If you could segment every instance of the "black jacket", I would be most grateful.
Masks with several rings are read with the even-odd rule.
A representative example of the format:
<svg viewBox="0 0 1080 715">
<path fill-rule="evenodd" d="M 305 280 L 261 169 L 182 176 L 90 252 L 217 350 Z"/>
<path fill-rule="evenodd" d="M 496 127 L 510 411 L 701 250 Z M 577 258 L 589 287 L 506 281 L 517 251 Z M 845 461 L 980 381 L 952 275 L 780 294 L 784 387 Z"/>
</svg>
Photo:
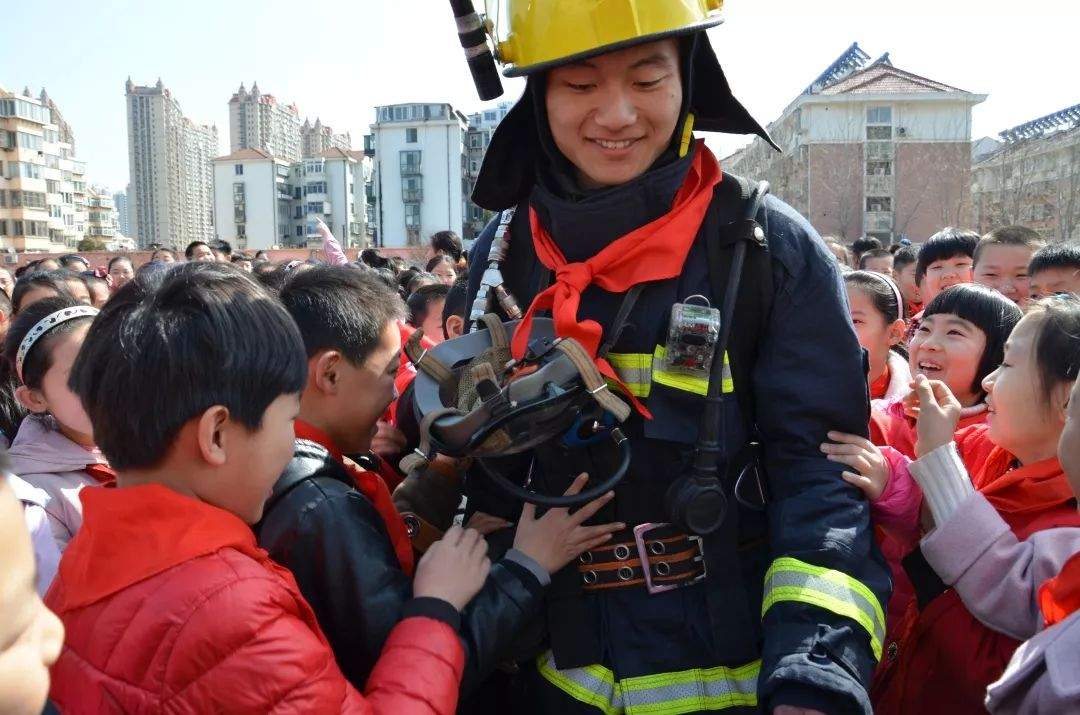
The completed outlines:
<svg viewBox="0 0 1080 715">
<path fill-rule="evenodd" d="M 428 615 L 452 622 L 457 619 L 431 608 L 433 599 L 412 599 L 412 580 L 401 568 L 382 520 L 374 505 L 354 487 L 345 469 L 319 444 L 297 439 L 294 457 L 276 484 L 261 521 L 255 528 L 259 545 L 266 549 L 274 560 L 291 570 L 304 596 L 311 605 L 344 673 L 356 688 L 362 690 L 390 632 L 409 601 L 427 601 Z M 483 588 L 460 616 L 460 632 L 466 656 L 462 693 L 466 694 L 486 677 L 499 662 L 513 657 L 514 641 L 539 612 L 544 589 L 530 570 L 505 558 L 494 564 Z M 452 611 L 449 603 L 435 601 Z"/>
</svg>

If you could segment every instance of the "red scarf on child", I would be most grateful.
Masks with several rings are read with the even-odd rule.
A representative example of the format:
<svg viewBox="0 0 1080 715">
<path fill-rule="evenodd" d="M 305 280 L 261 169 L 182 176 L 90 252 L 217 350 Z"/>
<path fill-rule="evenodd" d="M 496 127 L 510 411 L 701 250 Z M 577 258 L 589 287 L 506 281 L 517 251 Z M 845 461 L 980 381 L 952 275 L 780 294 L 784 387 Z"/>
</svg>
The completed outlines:
<svg viewBox="0 0 1080 715">
<path fill-rule="evenodd" d="M 1050 627 L 1063 620 L 1080 608 L 1080 553 L 1070 558 L 1065 564 L 1058 575 L 1044 583 L 1040 589 L 1038 595 L 1039 604 L 1046 626 Z"/>
<path fill-rule="evenodd" d="M 972 483 L 1010 524 L 1015 520 L 1025 521 L 1030 517 L 1069 503 L 1075 498 L 1056 457 L 1026 465 L 1013 467 L 1016 458 L 1001 447 L 995 447 L 972 477 Z"/>
<path fill-rule="evenodd" d="M 101 486 L 108 487 L 115 487 L 116 483 L 116 472 L 106 464 L 95 463 L 84 466 L 83 471 L 98 482 Z"/>
<path fill-rule="evenodd" d="M 353 481 L 356 488 L 370 500 L 382 518 L 398 559 L 403 571 L 412 576 L 414 568 L 414 558 L 412 546 L 405 524 L 393 503 L 387 484 L 379 474 L 361 469 L 355 462 L 346 458 L 325 432 L 297 418 L 294 427 L 295 436 L 299 439 L 304 439 L 316 442 L 328 450 L 333 458 L 346 469 Z"/>
<path fill-rule="evenodd" d="M 870 399 L 880 399 L 884 398 L 887 392 L 891 378 L 891 371 L 887 364 L 885 370 L 879 378 L 870 383 L 869 387 Z"/>
<path fill-rule="evenodd" d="M 514 357 L 520 359 L 526 352 L 533 317 L 540 311 L 551 308 L 557 336 L 576 339 L 594 359 L 601 374 L 620 385 L 639 413 L 651 419 L 651 414 L 624 386 L 607 360 L 596 356 L 603 334 L 603 327 L 594 320 L 579 321 L 578 314 L 582 293 L 592 283 L 611 293 L 623 293 L 637 284 L 668 279 L 679 275 L 713 197 L 714 187 L 723 179 L 719 163 L 700 139 L 696 144 L 694 159 L 669 212 L 615 240 L 591 258 L 579 263 L 569 263 L 553 239 L 541 223 L 535 210 L 530 208 L 531 231 L 536 254 L 541 263 L 555 273 L 552 285 L 536 296 L 514 334 L 511 347 Z"/>
</svg>

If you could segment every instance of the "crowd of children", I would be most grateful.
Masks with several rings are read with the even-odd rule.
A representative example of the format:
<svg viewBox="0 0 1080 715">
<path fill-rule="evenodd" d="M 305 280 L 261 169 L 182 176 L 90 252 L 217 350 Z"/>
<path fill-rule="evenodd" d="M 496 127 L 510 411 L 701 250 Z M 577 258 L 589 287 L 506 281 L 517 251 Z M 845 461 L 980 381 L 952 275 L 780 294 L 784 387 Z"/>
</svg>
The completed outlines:
<svg viewBox="0 0 1080 715">
<path fill-rule="evenodd" d="M 129 711 L 454 713 L 490 711 L 481 687 L 503 666 L 532 653 L 531 634 L 553 575 L 626 525 L 593 522 L 611 493 L 576 511 L 524 509 L 515 524 L 483 514 L 456 526 L 458 465 L 434 460 L 422 476 L 447 483 L 435 537 L 405 525 L 412 482 L 392 466 L 414 445 L 415 430 L 396 405 L 415 373 L 401 347 L 416 331 L 427 348 L 465 331 L 467 255 L 455 233 L 434 234 L 429 261 L 416 268 L 368 249 L 353 263 L 322 224 L 323 260 L 275 264 L 220 244 L 193 242 L 182 256 L 162 247 L 142 267 L 119 255 L 95 270 L 79 255 L 39 261 L 13 274 L 0 268 L 0 432 L 6 447 L 0 498 L 0 712 L 40 712 L 45 705 L 74 713 Z M 851 321 L 864 352 L 870 405 L 868 436 L 834 432 L 822 436 L 822 452 L 846 467 L 843 478 L 865 495 L 894 581 L 882 658 L 871 689 L 876 713 L 1080 712 L 1080 520 L 1076 495 L 1080 485 L 1080 245 L 1044 243 L 1035 231 L 1011 225 L 983 235 L 947 228 L 918 245 L 825 239 L 847 290 Z M 512 529 L 512 549 L 490 561 L 484 534 Z M 566 493 L 585 488 L 585 474 Z"/>
</svg>

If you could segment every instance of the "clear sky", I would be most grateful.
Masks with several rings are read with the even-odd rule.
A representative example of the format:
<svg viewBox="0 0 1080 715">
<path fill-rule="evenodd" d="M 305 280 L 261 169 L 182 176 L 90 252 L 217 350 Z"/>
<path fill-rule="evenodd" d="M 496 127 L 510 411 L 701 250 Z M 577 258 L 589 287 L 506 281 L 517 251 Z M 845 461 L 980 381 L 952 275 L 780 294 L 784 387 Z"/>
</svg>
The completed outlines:
<svg viewBox="0 0 1080 715">
<path fill-rule="evenodd" d="M 152 85 L 160 76 L 192 120 L 217 124 L 222 153 L 228 152 L 228 100 L 242 82 L 299 106 L 301 113 L 352 134 L 354 147 L 360 148 L 376 105 L 412 101 L 447 101 L 467 113 L 480 108 L 457 41 L 448 3 L 443 0 L 333 0 L 308 4 L 291 0 L 55 0 L 45 5 L 31 0 L 3 0 L 0 85 L 12 91 L 47 89 L 75 130 L 77 155 L 88 162 L 88 179 L 116 190 L 125 187 L 128 172 L 124 85 L 129 74 L 136 84 Z M 1028 0 L 1018 3 L 960 0 L 726 0 L 726 23 L 709 33 L 735 92 L 763 124 L 774 119 L 789 101 L 855 40 L 874 58 L 888 50 L 896 66 L 969 91 L 990 95 L 974 112 L 974 139 L 1080 102 L 1076 29 L 1080 24 L 1080 4 L 1064 0 Z M 711 143 L 727 154 L 746 140 L 730 136 Z M 506 81 L 507 99 L 517 98 L 524 83 Z"/>
</svg>

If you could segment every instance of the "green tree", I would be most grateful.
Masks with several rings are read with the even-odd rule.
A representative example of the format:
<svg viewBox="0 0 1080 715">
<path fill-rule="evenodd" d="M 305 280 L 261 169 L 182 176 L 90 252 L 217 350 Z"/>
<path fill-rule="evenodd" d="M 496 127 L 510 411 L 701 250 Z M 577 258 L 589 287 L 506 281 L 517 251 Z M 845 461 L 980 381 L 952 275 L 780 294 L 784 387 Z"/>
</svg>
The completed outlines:
<svg viewBox="0 0 1080 715">
<path fill-rule="evenodd" d="M 85 237 L 78 242 L 77 246 L 77 250 L 82 251 L 102 251 L 106 250 L 106 246 L 105 242 L 99 239 L 90 237 Z"/>
</svg>

